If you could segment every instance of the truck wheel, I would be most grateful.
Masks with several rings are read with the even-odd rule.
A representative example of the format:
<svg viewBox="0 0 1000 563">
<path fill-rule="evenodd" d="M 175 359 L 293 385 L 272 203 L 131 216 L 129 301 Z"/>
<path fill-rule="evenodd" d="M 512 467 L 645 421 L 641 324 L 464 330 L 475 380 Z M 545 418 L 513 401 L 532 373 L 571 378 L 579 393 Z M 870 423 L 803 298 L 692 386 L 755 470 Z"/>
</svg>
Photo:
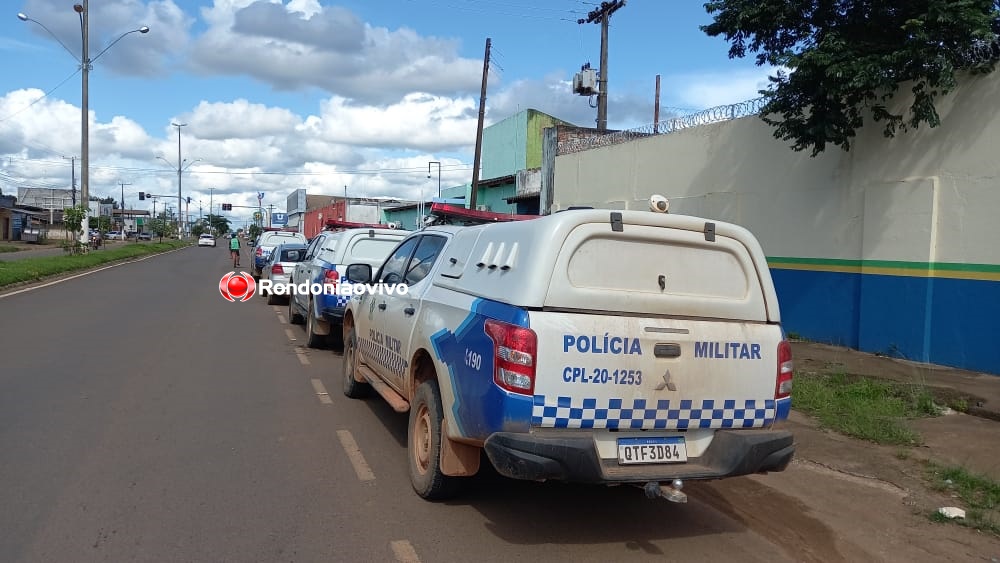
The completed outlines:
<svg viewBox="0 0 1000 563">
<path fill-rule="evenodd" d="M 364 398 L 369 395 L 371 388 L 368 383 L 359 382 L 355 379 L 355 375 L 359 361 L 357 354 L 357 341 L 353 327 L 345 339 L 344 352 L 343 351 L 344 364 L 343 391 L 346 397 L 357 399 Z"/>
<path fill-rule="evenodd" d="M 315 325 L 316 321 L 313 312 L 314 308 L 312 299 L 310 299 L 305 317 L 305 321 L 306 325 L 305 329 L 307 337 L 306 344 L 308 348 L 320 348 L 324 346 L 326 342 L 326 337 L 315 333 Z"/>
<path fill-rule="evenodd" d="M 267 302 L 266 300 L 267 305 L 275 305 L 279 304 L 280 299 L 273 291 L 269 291 L 267 295 Z"/>
<path fill-rule="evenodd" d="M 294 297 L 289 295 L 288 312 L 288 320 L 290 324 L 302 324 L 303 318 L 297 313 L 294 302 Z"/>
<path fill-rule="evenodd" d="M 443 430 L 443 413 L 438 385 L 435 380 L 428 380 L 419 386 L 410 407 L 408 434 L 408 453 L 409 469 L 412 486 L 418 495 L 427 500 L 442 500 L 452 497 L 457 491 L 457 481 L 455 477 L 450 477 L 443 474 L 440 467 L 440 453 Z"/>
</svg>

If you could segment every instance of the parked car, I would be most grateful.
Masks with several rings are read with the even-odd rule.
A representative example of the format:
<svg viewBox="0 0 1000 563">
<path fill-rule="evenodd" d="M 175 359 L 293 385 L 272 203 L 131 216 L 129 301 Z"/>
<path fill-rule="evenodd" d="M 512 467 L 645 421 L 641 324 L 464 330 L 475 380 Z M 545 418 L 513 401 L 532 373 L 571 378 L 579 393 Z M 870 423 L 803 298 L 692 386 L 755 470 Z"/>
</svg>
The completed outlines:
<svg viewBox="0 0 1000 563">
<path fill-rule="evenodd" d="M 291 243 L 306 244 L 306 237 L 300 233 L 283 231 L 265 231 L 259 237 L 255 243 L 253 254 L 253 262 L 251 268 L 251 273 L 255 278 L 259 279 L 265 262 L 274 248 L 281 244 Z"/>
<path fill-rule="evenodd" d="M 152 234 L 149 232 L 143 232 L 138 234 L 137 238 L 139 239 L 137 240 L 147 241 L 151 241 L 152 239 Z"/>
<path fill-rule="evenodd" d="M 274 284 L 290 284 L 291 275 L 298 262 L 302 261 L 306 255 L 307 245 L 295 243 L 281 244 L 274 249 L 266 262 L 261 275 L 261 280 L 269 280 Z M 287 303 L 288 296 L 268 292 L 267 304 L 274 305 Z"/>
<path fill-rule="evenodd" d="M 710 219 L 643 211 L 590 209 L 561 212 L 535 219 L 473 226 L 429 226 L 405 239 L 373 276 L 369 264 L 349 264 L 348 276 L 358 283 L 406 284 L 407 292 L 374 292 L 352 297 L 344 321 L 344 394 L 353 398 L 375 390 L 398 412 L 409 412 L 408 461 L 412 487 L 423 499 L 441 499 L 457 492 L 463 478 L 477 473 L 483 451 L 498 473 L 513 479 L 638 486 L 649 497 L 685 503 L 682 480 L 707 480 L 785 470 L 795 453 L 792 433 L 773 424 L 789 416 L 793 371 L 791 347 L 782 328 L 778 300 L 764 253 L 757 239 L 743 227 Z"/>
<path fill-rule="evenodd" d="M 350 282 L 346 274 L 347 264 L 363 263 L 378 267 L 406 235 L 407 231 L 371 228 L 358 228 L 334 232 L 322 232 L 313 239 L 308 248 L 304 261 L 297 264 L 290 281 L 294 284 L 317 284 L 334 287 L 339 283 Z M 320 295 L 293 294 L 289 300 L 289 323 L 306 323 L 307 347 L 315 348 L 327 344 L 328 336 L 333 336 L 333 345 L 341 342 L 343 315 L 350 296 L 324 293 Z"/>
<path fill-rule="evenodd" d="M 203 234 L 199 236 L 198 242 L 198 246 L 201 247 L 203 246 L 216 247 L 216 239 L 210 234 Z"/>
</svg>

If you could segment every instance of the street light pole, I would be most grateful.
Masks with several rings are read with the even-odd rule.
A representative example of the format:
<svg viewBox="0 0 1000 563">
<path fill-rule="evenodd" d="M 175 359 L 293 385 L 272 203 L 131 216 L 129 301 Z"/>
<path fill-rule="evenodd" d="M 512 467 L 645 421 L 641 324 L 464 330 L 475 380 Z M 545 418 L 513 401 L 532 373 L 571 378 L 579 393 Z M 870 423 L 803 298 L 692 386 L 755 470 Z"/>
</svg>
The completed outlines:
<svg viewBox="0 0 1000 563">
<path fill-rule="evenodd" d="M 80 59 L 67 48 L 65 44 L 43 24 L 29 17 L 23 13 L 18 13 L 17 17 L 22 21 L 31 21 L 39 25 L 54 38 L 68 52 L 79 62 L 82 74 L 81 123 L 81 200 L 83 208 L 83 221 L 81 227 L 82 232 L 80 241 L 84 244 L 89 243 L 89 92 L 89 73 L 94 62 L 116 43 L 127 35 L 137 32 L 144 34 L 149 32 L 149 28 L 145 26 L 123 33 L 96 56 L 91 60 L 89 52 L 89 0 L 82 0 L 82 4 L 75 4 L 73 7 L 80 17 L 82 50 Z"/>
<path fill-rule="evenodd" d="M 178 192 L 178 210 L 182 209 L 181 205 L 182 199 L 182 172 L 181 143 L 181 127 L 188 125 L 185 123 L 180 124 L 176 123 L 171 123 L 171 125 L 177 128 L 178 134 L 178 156 L 177 160 L 178 164 L 177 172 Z M 180 213 L 178 216 L 178 237 L 182 236 L 183 224 Z"/>
<path fill-rule="evenodd" d="M 82 242 L 86 245 L 89 241 L 89 110 L 89 72 L 91 64 L 89 57 L 89 0 L 83 0 L 83 4 L 74 4 L 74 10 L 80 13 L 81 23 L 82 51 L 81 67 L 82 71 L 82 86 L 81 117 L 82 137 L 81 142 L 82 146 L 81 153 L 81 201 L 85 208 L 83 216 L 82 234 Z"/>
<path fill-rule="evenodd" d="M 437 161 L 432 161 L 428 163 L 428 178 L 432 177 L 431 176 L 431 165 L 437 164 L 438 170 L 438 198 L 441 199 L 441 162 Z"/>
</svg>

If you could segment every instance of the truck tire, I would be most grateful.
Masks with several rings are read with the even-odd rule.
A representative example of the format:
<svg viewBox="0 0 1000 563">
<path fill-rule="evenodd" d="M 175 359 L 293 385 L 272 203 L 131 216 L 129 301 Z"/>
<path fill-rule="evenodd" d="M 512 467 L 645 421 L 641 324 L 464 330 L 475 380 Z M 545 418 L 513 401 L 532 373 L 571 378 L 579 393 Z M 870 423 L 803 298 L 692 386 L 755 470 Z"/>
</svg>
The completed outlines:
<svg viewBox="0 0 1000 563">
<path fill-rule="evenodd" d="M 369 396 L 372 387 L 367 383 L 359 382 L 354 377 L 359 362 L 359 358 L 357 354 L 357 341 L 353 327 L 345 339 L 343 355 L 344 361 L 343 391 L 345 395 L 350 398 L 359 399 Z"/>
<path fill-rule="evenodd" d="M 439 387 L 435 380 L 427 380 L 418 387 L 410 407 L 408 431 L 408 460 L 411 483 L 416 493 L 425 500 L 436 501 L 453 497 L 458 491 L 458 478 L 443 475 L 440 466 L 440 453 L 443 430 L 443 410 L 441 404 Z"/>
<path fill-rule="evenodd" d="M 306 344 L 308 348 L 321 348 L 325 346 L 327 338 L 326 336 L 315 333 L 315 323 L 317 322 L 313 313 L 314 309 L 313 301 L 310 297 L 305 317 Z"/>
<path fill-rule="evenodd" d="M 304 320 L 297 312 L 294 301 L 294 296 L 290 295 L 288 305 L 288 322 L 294 325 L 298 324 L 302 324 Z"/>
</svg>

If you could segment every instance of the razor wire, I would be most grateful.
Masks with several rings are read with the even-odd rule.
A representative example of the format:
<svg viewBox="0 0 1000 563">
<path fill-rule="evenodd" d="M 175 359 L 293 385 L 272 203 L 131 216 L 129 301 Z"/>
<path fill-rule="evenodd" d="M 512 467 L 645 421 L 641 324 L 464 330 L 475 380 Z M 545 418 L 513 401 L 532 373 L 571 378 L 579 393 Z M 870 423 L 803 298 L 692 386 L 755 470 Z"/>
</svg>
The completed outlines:
<svg viewBox="0 0 1000 563">
<path fill-rule="evenodd" d="M 584 138 L 567 140 L 558 143 L 558 154 L 568 154 L 596 148 L 615 145 L 646 137 L 671 133 L 690 128 L 742 118 L 759 114 L 767 103 L 765 96 L 735 104 L 717 106 L 684 116 L 669 119 L 635 128 Z M 1000 58 L 1000 39 L 977 41 L 957 55 L 956 68 L 975 68 L 995 64 Z"/>
<path fill-rule="evenodd" d="M 686 129 L 740 118 L 759 114 L 766 103 L 766 98 L 762 97 L 738 103 L 713 107 L 685 116 L 672 118 L 639 127 L 586 138 L 563 141 L 558 144 L 558 154 L 567 154 L 595 148 L 614 145 L 652 136 L 671 133 Z"/>
</svg>

